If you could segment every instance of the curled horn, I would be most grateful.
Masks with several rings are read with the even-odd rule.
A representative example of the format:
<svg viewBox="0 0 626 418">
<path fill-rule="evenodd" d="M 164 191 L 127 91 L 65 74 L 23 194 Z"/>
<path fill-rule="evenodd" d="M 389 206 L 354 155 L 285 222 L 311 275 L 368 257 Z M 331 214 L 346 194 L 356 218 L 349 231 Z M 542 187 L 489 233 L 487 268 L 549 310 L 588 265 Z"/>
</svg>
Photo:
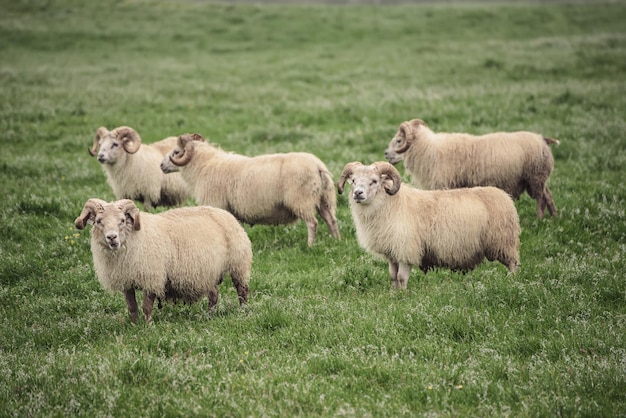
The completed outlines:
<svg viewBox="0 0 626 418">
<path fill-rule="evenodd" d="M 113 133 L 118 139 L 122 140 L 122 145 L 126 152 L 130 154 L 136 153 L 139 149 L 141 145 L 141 139 L 138 133 L 132 128 L 125 126 L 121 126 L 115 129 L 114 129 Z"/>
<path fill-rule="evenodd" d="M 354 170 L 355 169 L 363 165 L 362 164 L 362 163 L 355 161 L 356 162 L 347 163 L 344 167 L 343 171 L 337 185 L 339 195 L 340 194 L 342 194 L 346 180 L 351 176 Z"/>
<path fill-rule="evenodd" d="M 85 228 L 87 222 L 94 219 L 97 212 L 100 212 L 104 210 L 104 205 L 107 203 L 101 199 L 91 198 L 85 204 L 79 216 L 76 218 L 74 223 L 77 229 L 82 230 Z"/>
<path fill-rule="evenodd" d="M 408 138 L 413 136 L 413 130 L 410 122 L 406 121 L 401 124 L 399 128 L 399 132 L 402 132 L 403 136 L 403 140 L 397 147 L 394 143 L 394 151 L 397 153 L 403 153 L 407 151 L 412 141 Z"/>
<path fill-rule="evenodd" d="M 126 217 L 132 220 L 133 228 L 136 231 L 140 230 L 141 225 L 140 224 L 140 211 L 132 200 L 128 199 L 123 199 L 116 202 L 115 203 L 124 213 Z"/>
<path fill-rule="evenodd" d="M 89 154 L 93 157 L 95 157 L 98 151 L 100 139 L 109 132 L 105 127 L 99 127 L 96 132 L 96 134 L 92 147 L 88 150 Z"/>
<path fill-rule="evenodd" d="M 380 173 L 381 177 L 384 176 L 392 180 L 393 184 L 391 187 L 385 187 L 387 194 L 392 195 L 396 194 L 400 188 L 401 184 L 401 178 L 399 173 L 395 167 L 389 163 L 385 161 L 386 162 L 376 162 L 371 165 Z"/>
<path fill-rule="evenodd" d="M 186 165 L 190 162 L 193 157 L 195 150 L 194 146 L 193 141 L 204 141 L 204 138 L 199 134 L 196 133 L 192 134 L 184 134 L 179 136 L 178 141 L 178 146 L 183 149 L 183 153 L 180 157 L 176 157 L 172 154 L 170 154 L 170 160 L 174 165 L 178 166 L 182 166 Z"/>
</svg>

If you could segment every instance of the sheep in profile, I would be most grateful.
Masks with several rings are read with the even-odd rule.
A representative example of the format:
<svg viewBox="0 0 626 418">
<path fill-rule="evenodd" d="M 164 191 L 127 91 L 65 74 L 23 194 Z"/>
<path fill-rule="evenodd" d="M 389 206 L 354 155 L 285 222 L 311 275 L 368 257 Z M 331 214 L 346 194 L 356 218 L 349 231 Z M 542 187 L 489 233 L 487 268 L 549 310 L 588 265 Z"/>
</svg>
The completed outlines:
<svg viewBox="0 0 626 418">
<path fill-rule="evenodd" d="M 198 134 L 184 134 L 179 137 L 176 147 L 162 160 L 161 167 L 164 173 L 179 171 L 189 186 L 195 199 L 201 204 L 217 207 L 227 210 L 241 221 L 250 224 L 267 224 L 274 225 L 291 223 L 301 218 L 306 224 L 308 231 L 308 246 L 312 245 L 316 236 L 317 226 L 316 211 L 327 225 L 333 237 L 340 238 L 335 212 L 336 208 L 336 197 L 331 174 L 321 160 L 311 154 L 302 152 L 281 154 L 272 154 L 250 157 L 226 152 L 205 142 L 203 137 Z"/>
<path fill-rule="evenodd" d="M 389 162 L 378 162 L 366 167 L 357 161 L 345 165 L 338 184 L 338 192 L 342 194 L 346 180 L 353 186 L 349 201 L 359 245 L 371 254 L 384 256 L 387 260 L 392 283 L 395 288 L 406 289 L 412 265 L 419 266 L 425 274 L 432 267 L 443 267 L 466 272 L 476 267 L 486 258 L 491 261 L 498 260 L 514 273 L 519 265 L 519 239 L 520 229 L 517 211 L 510 196 L 498 188 L 488 187 L 425 191 L 402 184 L 398 171 Z"/>
<path fill-rule="evenodd" d="M 138 319 L 138 308 L 134 290 L 143 290 L 142 309 L 147 322 L 151 321 L 153 305 L 155 298 L 167 300 L 182 300 L 191 304 L 204 296 L 208 297 L 208 306 L 211 310 L 218 302 L 218 286 L 222 281 L 225 274 L 229 274 L 236 289 L 240 304 L 246 303 L 252 259 L 251 243 L 245 231 L 233 216 L 224 210 L 208 207 L 189 207 L 173 209 L 157 214 L 140 212 L 132 200 L 125 199 L 110 203 L 94 198 L 87 200 L 74 225 L 82 231 L 88 222 L 93 225 L 91 232 L 91 250 L 98 279 L 105 289 L 124 292 L 131 320 L 135 323 Z"/>
<path fill-rule="evenodd" d="M 171 206 L 181 205 L 189 196 L 188 188 L 181 175 L 166 176 L 161 172 L 159 165 L 162 159 L 174 146 L 177 141 L 177 137 L 170 137 L 149 145 L 141 144 L 141 138 L 135 130 L 129 127 L 122 126 L 109 131 L 104 127 L 98 128 L 93 145 L 89 152 L 91 156 L 95 156 L 102 165 L 107 176 L 107 180 L 117 199 L 125 198 L 139 200 L 143 205 L 145 210 L 149 210 L 158 205 Z"/>
<path fill-rule="evenodd" d="M 542 218 L 547 207 L 553 217 L 557 211 L 552 195 L 547 185 L 547 181 L 553 169 L 554 159 L 548 144 L 559 144 L 557 140 L 529 132 L 500 132 L 477 136 L 461 133 L 434 133 L 422 120 L 415 119 L 402 123 L 385 152 L 385 157 L 392 165 L 403 160 L 417 187 L 429 190 L 481 186 L 493 186 L 502 189 L 516 199 L 525 191 L 537 202 L 537 215 Z"/>
</svg>

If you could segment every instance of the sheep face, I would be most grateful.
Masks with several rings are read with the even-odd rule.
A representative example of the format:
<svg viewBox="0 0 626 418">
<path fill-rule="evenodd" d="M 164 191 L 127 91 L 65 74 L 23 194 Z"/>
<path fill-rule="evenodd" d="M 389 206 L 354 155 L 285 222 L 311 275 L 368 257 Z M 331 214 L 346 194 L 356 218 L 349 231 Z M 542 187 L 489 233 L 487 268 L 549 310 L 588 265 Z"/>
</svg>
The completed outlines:
<svg viewBox="0 0 626 418">
<path fill-rule="evenodd" d="M 110 203 L 107 203 L 98 199 L 89 199 L 85 205 L 82 212 L 75 222 L 75 226 L 79 229 L 84 229 L 86 223 L 93 223 L 93 236 L 97 238 L 100 245 L 114 251 L 122 247 L 131 233 L 140 229 L 139 215 L 139 211 L 132 200 L 125 199 Z"/>
<path fill-rule="evenodd" d="M 204 141 L 204 138 L 198 134 L 184 134 L 179 137 L 176 146 L 165 157 L 162 161 L 160 167 L 165 174 L 179 171 L 181 167 L 187 165 L 193 158 L 195 150 L 195 141 Z"/>
<path fill-rule="evenodd" d="M 389 144 L 384 154 L 385 158 L 389 163 L 394 165 L 398 163 L 403 160 L 403 155 L 396 153 L 393 148 L 394 144 L 395 144 L 396 138 L 394 137 Z"/>
<path fill-rule="evenodd" d="M 400 187 L 401 183 L 400 173 L 389 163 L 385 162 L 376 162 L 369 166 L 364 166 L 359 162 L 347 163 L 344 169 L 338 185 L 338 190 L 341 195 L 345 182 L 348 181 L 352 186 L 351 198 L 354 203 L 366 205 L 371 203 L 375 199 L 376 195 L 384 191 L 387 195 L 392 195 L 396 194 Z"/>
<path fill-rule="evenodd" d="M 98 161 L 102 164 L 107 164 L 112 165 L 124 158 L 126 154 L 133 154 L 137 152 L 141 144 L 141 139 L 138 134 L 134 129 L 123 126 L 110 131 L 101 126 L 97 131 L 93 146 L 88 152 L 93 156 L 97 155 Z"/>
</svg>

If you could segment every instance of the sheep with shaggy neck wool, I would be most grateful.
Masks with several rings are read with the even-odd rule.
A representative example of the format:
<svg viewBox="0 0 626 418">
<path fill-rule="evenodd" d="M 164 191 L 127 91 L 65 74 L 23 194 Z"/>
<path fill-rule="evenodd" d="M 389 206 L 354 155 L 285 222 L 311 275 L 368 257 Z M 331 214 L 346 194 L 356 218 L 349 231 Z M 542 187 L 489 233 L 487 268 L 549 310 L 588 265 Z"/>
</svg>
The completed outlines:
<svg viewBox="0 0 626 418">
<path fill-rule="evenodd" d="M 267 224 L 271 225 L 288 224 L 300 219 L 306 223 L 308 231 L 308 246 L 312 245 L 316 236 L 317 226 L 316 211 L 327 225 L 333 237 L 340 238 L 336 216 L 336 197 L 331 174 L 322 161 L 310 153 L 300 152 L 270 154 L 251 157 L 226 152 L 208 143 L 198 134 L 185 134 L 180 136 L 176 146 L 162 161 L 161 168 L 165 174 L 179 171 L 191 189 L 194 197 L 200 204 L 218 207 L 229 211 L 240 221 L 250 224 Z"/>
<path fill-rule="evenodd" d="M 182 204 L 190 195 L 187 185 L 180 174 L 165 176 L 161 171 L 159 166 L 162 159 L 176 144 L 177 137 L 169 137 L 157 142 L 147 145 L 141 143 L 141 137 L 134 129 L 126 126 L 121 126 L 110 131 L 103 127 L 98 128 L 92 147 L 89 151 L 90 155 L 97 158 L 106 174 L 107 180 L 117 199 L 135 199 L 141 202 L 145 210 L 149 210 L 156 206 L 176 206 Z"/>
<path fill-rule="evenodd" d="M 430 268 L 441 267 L 464 271 L 472 270 L 486 258 L 491 261 L 497 260 L 506 266 L 510 272 L 515 272 L 519 264 L 519 241 L 520 227 L 517 211 L 510 196 L 498 188 L 486 187 L 428 191 L 416 189 L 401 183 L 400 174 L 389 162 L 379 162 L 366 166 L 358 162 L 352 162 L 345 165 L 338 184 L 338 192 L 342 194 L 347 181 L 352 187 L 349 202 L 352 216 L 360 246 L 372 254 L 387 258 L 393 288 L 406 289 L 412 265 L 418 266 L 425 274 Z"/>
<path fill-rule="evenodd" d="M 462 133 L 434 133 L 420 118 L 402 123 L 385 151 L 385 157 L 390 163 L 395 164 L 403 160 L 406 169 L 411 173 L 413 182 L 417 187 L 429 190 L 481 186 L 493 186 L 502 189 L 516 199 L 526 191 L 537 203 L 537 215 L 543 218 L 546 207 L 552 216 L 556 215 L 557 210 L 547 182 L 554 165 L 554 159 L 548 144 L 559 144 L 558 140 L 547 138 L 535 133 L 523 131 L 515 132 L 499 132 L 478 136 Z"/>
<path fill-rule="evenodd" d="M 135 293 L 136 289 L 143 290 L 142 309 L 147 322 L 151 321 L 155 298 L 167 300 L 180 300 L 192 303 L 206 296 L 211 310 L 218 302 L 218 286 L 222 281 L 225 274 L 229 274 L 236 289 L 240 304 L 245 304 L 247 300 L 252 257 L 251 243 L 243 228 L 232 215 L 223 210 L 209 207 L 189 207 L 173 209 L 157 214 L 140 212 L 133 201 L 126 199 L 109 203 L 93 197 L 86 202 L 82 211 L 75 221 L 75 226 L 82 231 L 88 223 L 93 225 L 91 232 L 91 250 L 98 279 L 104 288 L 125 294 L 130 317 L 133 322 L 138 321 L 138 309 Z"/>
</svg>

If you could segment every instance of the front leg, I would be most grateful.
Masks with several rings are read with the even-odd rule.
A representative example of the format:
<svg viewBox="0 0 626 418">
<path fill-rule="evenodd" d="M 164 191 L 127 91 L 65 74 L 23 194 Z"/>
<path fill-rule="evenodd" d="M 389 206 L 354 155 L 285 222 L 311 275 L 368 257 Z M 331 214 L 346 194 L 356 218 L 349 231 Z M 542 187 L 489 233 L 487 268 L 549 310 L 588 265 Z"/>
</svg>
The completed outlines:
<svg viewBox="0 0 626 418">
<path fill-rule="evenodd" d="M 138 320 L 138 307 L 137 302 L 135 296 L 135 289 L 129 289 L 124 292 L 129 313 L 131 321 L 135 324 Z"/>
<path fill-rule="evenodd" d="M 405 262 L 401 262 L 399 263 L 398 274 L 398 287 L 401 289 L 407 289 L 407 286 L 410 273 L 412 267 L 411 264 L 403 263 Z"/>
<path fill-rule="evenodd" d="M 152 318 L 152 313 L 154 302 L 156 297 L 156 293 L 151 293 L 145 290 L 144 289 L 143 294 L 142 308 L 145 318 L 146 322 L 151 322 Z M 161 304 L 159 298 L 159 307 Z"/>
<path fill-rule="evenodd" d="M 399 285 L 398 282 L 398 270 L 399 266 L 398 263 L 393 260 L 389 258 L 388 259 L 389 267 L 389 271 L 392 285 L 394 289 L 397 289 Z"/>
</svg>

